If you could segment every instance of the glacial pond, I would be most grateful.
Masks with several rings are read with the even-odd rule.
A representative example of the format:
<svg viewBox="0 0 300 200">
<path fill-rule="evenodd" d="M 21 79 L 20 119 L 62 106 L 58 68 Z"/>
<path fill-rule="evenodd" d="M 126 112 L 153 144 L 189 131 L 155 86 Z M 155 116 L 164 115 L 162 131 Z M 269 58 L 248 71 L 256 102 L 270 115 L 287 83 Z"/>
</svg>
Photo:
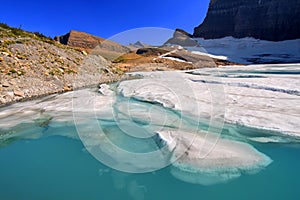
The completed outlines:
<svg viewBox="0 0 300 200">
<path fill-rule="evenodd" d="M 248 72 L 236 70 L 226 74 L 235 74 L 235 78 L 222 76 L 226 72 L 226 68 L 204 84 L 201 80 L 213 72 L 209 68 L 202 77 L 199 73 L 185 73 L 176 81 L 166 82 L 163 72 L 155 82 L 157 86 L 147 80 L 153 79 L 153 74 L 143 74 L 145 78 L 112 85 L 102 85 L 100 90 L 101 94 L 94 88 L 52 96 L 28 102 L 17 103 L 0 109 L 0 199 L 111 199 L 136 200 L 169 199 L 177 200 L 190 199 L 298 199 L 300 194 L 300 146 L 297 128 L 299 124 L 299 97 L 297 88 L 290 84 L 271 84 L 287 78 L 297 80 L 296 77 L 288 77 L 283 73 L 276 73 L 270 78 L 270 74 L 254 72 L 269 79 L 258 77 L 246 77 Z M 189 97 L 188 89 L 177 99 L 167 92 L 174 92 L 179 96 L 178 91 L 167 84 L 175 85 L 181 80 L 189 80 L 191 88 L 206 84 L 223 85 L 228 93 L 233 87 L 236 94 L 225 95 L 224 110 L 218 109 L 224 119 L 221 123 L 212 123 L 212 119 L 220 121 L 219 117 L 207 117 L 207 105 L 212 103 L 207 101 L 206 92 L 197 92 L 194 99 Z M 200 110 L 203 115 L 197 115 L 191 102 L 202 104 Z M 243 98 L 251 98 L 252 102 L 246 99 L 249 105 L 243 102 Z M 259 87 L 252 87 L 253 78 Z M 281 114 L 280 120 L 287 120 L 280 123 L 277 113 Z M 258 100 L 252 98 L 260 98 L 260 103 L 253 104 Z M 205 152 L 204 156 L 199 156 L 198 152 Z M 288 76 L 299 76 L 296 72 Z M 287 112 L 279 112 L 282 107 Z M 268 90 L 271 86 L 277 90 Z M 284 92 L 294 90 L 294 93 Z M 258 96 L 263 92 L 264 97 Z M 134 84 L 140 88 L 133 88 Z M 185 105 L 178 103 L 178 99 Z M 250 106 L 254 106 L 251 113 Z M 250 87 L 244 87 L 246 83 Z"/>
</svg>

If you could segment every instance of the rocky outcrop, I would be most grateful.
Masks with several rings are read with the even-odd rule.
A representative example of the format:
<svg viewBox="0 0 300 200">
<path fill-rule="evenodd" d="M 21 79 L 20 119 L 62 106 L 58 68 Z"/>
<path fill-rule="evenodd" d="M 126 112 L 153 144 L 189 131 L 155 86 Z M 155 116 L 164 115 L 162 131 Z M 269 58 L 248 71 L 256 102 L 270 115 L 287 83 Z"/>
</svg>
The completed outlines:
<svg viewBox="0 0 300 200">
<path fill-rule="evenodd" d="M 86 49 L 93 49 L 98 45 L 106 39 L 104 39 L 87 33 L 71 30 L 70 32 L 65 35 L 61 36 L 56 36 L 54 39 L 65 45 Z"/>
<path fill-rule="evenodd" d="M 232 36 L 236 38 L 251 37 L 264 40 L 277 41 L 296 39 L 300 38 L 300 0 L 288 0 L 290 1 L 282 0 L 211 0 L 207 15 L 203 23 L 199 26 L 195 28 L 193 36 L 208 39 L 223 38 L 221 37 Z"/>
<path fill-rule="evenodd" d="M 65 35 L 61 36 L 56 36 L 54 39 L 62 44 L 82 50 L 89 53 L 92 52 L 95 54 L 100 55 L 110 61 L 115 59 L 121 55 L 130 51 L 130 49 L 118 43 L 108 40 L 87 33 L 71 30 L 73 31 L 71 31 Z"/>
</svg>

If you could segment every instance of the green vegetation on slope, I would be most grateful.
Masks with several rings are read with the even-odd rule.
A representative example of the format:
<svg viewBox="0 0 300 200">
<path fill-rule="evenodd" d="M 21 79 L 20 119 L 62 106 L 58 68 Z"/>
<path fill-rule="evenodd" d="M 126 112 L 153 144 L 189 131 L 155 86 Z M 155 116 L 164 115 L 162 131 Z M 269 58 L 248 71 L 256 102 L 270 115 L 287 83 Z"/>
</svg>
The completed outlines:
<svg viewBox="0 0 300 200">
<path fill-rule="evenodd" d="M 44 35 L 38 32 L 28 32 L 18 28 L 11 27 L 6 24 L 2 23 L 0 23 L 0 38 L 6 38 L 4 37 L 13 38 L 17 38 L 25 40 L 28 39 L 34 39 L 45 42 L 50 44 L 57 45 L 57 42 L 51 38 Z M 21 40 L 17 40 L 14 42 L 18 43 L 17 42 L 21 43 Z M 9 41 L 12 42 L 14 41 Z"/>
</svg>

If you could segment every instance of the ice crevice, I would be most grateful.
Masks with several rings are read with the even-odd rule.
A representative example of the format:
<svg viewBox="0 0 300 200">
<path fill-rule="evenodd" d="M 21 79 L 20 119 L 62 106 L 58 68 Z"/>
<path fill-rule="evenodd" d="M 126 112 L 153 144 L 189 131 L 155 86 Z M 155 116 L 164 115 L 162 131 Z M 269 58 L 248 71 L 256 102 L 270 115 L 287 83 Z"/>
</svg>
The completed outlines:
<svg viewBox="0 0 300 200">
<path fill-rule="evenodd" d="M 254 89 L 266 90 L 274 92 L 278 92 L 293 95 L 300 96 L 300 91 L 298 90 L 292 90 L 277 88 L 265 86 L 258 85 L 254 84 L 240 83 L 229 83 L 216 81 L 202 80 L 195 80 L 191 79 L 191 81 L 195 82 L 199 82 L 211 84 L 218 84 L 231 86 L 238 87 L 242 87 Z"/>
</svg>

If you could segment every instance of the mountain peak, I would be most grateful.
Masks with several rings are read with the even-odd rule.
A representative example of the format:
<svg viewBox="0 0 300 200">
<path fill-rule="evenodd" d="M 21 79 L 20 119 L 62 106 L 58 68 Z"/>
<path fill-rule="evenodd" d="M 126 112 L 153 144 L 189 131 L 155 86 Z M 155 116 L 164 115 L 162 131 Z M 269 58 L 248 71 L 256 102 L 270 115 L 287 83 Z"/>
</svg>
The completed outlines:
<svg viewBox="0 0 300 200">
<path fill-rule="evenodd" d="M 66 45 L 79 48 L 90 50 L 95 48 L 98 45 L 106 39 L 104 39 L 87 33 L 74 30 L 71 30 L 70 32 L 64 35 L 60 36 L 56 36 L 54 39 L 59 42 Z"/>
<path fill-rule="evenodd" d="M 193 36 L 187 32 L 182 29 L 179 29 L 177 28 L 174 33 L 172 38 L 170 38 L 166 43 L 165 41 L 165 45 L 172 45 L 187 46 L 196 47 L 194 46 L 199 46 L 199 43 L 192 38 Z"/>
</svg>

